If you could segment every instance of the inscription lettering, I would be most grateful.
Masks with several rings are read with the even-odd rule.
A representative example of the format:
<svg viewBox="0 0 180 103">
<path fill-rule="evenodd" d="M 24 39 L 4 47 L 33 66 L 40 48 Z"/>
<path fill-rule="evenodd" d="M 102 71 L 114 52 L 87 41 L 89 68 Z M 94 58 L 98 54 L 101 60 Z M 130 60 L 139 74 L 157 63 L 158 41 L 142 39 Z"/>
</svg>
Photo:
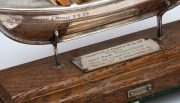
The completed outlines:
<svg viewBox="0 0 180 103">
<path fill-rule="evenodd" d="M 78 58 L 81 62 L 81 64 L 82 68 L 88 68 L 89 71 L 106 66 L 110 65 L 127 60 L 141 56 L 160 50 L 160 46 L 154 41 L 150 39 L 142 39 L 134 41 L 128 43 L 113 47 L 103 50 L 89 54 L 76 58 L 76 61 Z"/>
<path fill-rule="evenodd" d="M 3 17 L 4 18 L 0 21 L 2 21 L 10 23 L 17 23 L 26 22 L 24 23 L 33 22 L 57 22 L 61 21 L 68 20 L 76 19 L 89 16 L 89 12 L 80 12 L 82 13 L 77 13 L 69 15 L 68 14 L 66 15 L 60 15 L 44 16 L 34 16 L 36 17 L 32 16 L 23 16 L 25 17 L 20 16 L 16 16 L 2 15 Z"/>
</svg>

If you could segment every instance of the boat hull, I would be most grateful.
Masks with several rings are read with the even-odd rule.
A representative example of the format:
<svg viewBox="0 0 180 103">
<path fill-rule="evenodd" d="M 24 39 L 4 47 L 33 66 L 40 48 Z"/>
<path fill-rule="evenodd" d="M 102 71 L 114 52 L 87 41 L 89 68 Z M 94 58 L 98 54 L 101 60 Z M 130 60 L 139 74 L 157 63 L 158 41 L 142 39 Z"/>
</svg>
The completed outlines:
<svg viewBox="0 0 180 103">
<path fill-rule="evenodd" d="M 113 2 L 109 2 L 103 5 L 97 5 L 93 7 L 89 7 L 72 10 L 72 7 L 69 11 L 68 9 L 60 10 L 57 8 L 53 10 L 49 10 L 31 9 L 5 9 L 1 9 L 0 14 L 0 18 L 1 22 L 0 27 L 1 31 L 7 36 L 14 40 L 22 43 L 31 44 L 37 45 L 50 44 L 55 30 L 58 30 L 61 36 L 59 42 L 66 41 L 82 37 L 89 35 L 106 30 L 116 27 L 124 25 L 137 21 L 151 17 L 157 15 L 164 7 L 164 0 L 136 0 L 138 1 L 131 0 L 117 1 L 119 0 Z M 171 3 L 171 8 L 175 7 L 180 3 L 179 0 L 169 0 Z"/>
</svg>

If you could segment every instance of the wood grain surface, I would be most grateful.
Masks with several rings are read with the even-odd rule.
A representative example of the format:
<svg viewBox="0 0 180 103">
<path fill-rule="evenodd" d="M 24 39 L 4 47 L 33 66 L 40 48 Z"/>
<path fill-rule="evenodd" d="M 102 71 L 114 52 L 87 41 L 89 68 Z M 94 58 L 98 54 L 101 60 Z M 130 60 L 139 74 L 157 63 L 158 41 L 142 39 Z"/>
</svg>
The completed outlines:
<svg viewBox="0 0 180 103">
<path fill-rule="evenodd" d="M 14 103 L 125 103 L 131 101 L 159 92 L 175 87 L 180 86 L 180 24 L 180 20 L 163 26 L 163 31 L 167 38 L 162 41 L 157 42 L 167 48 L 165 50 L 154 53 L 119 63 L 96 70 L 89 73 L 84 73 L 69 60 L 73 57 L 76 57 L 121 44 L 146 37 L 155 38 L 156 36 L 156 28 L 153 28 L 135 33 L 124 36 L 114 39 L 92 45 L 60 54 L 61 62 L 66 65 L 63 69 L 56 70 L 51 67 L 54 63 L 54 57 L 50 57 L 39 60 L 29 63 L 7 69 L 0 71 L 0 83 L 6 90 L 11 96 L 7 96 L 9 99 L 12 95 L 11 102 Z M 146 85 L 151 83 L 154 89 L 150 92 L 130 98 L 128 98 L 127 93 L 129 90 Z M 2 98 L 2 93 L 0 92 L 0 98 Z M 0 90 L 3 88 L 0 86 Z"/>
<path fill-rule="evenodd" d="M 11 101 L 11 97 L 9 93 L 3 88 L 5 87 L 2 87 L 1 83 L 0 86 L 0 103 L 5 103 L 3 102 L 8 103 L 12 102 Z"/>
</svg>

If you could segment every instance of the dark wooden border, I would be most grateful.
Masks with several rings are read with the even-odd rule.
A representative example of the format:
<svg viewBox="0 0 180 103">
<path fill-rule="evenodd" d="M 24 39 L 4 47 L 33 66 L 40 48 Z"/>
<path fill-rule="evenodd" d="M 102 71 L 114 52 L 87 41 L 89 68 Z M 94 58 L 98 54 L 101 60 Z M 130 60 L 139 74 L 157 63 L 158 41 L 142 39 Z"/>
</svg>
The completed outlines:
<svg viewBox="0 0 180 103">
<path fill-rule="evenodd" d="M 11 102 L 11 98 L 10 94 L 6 91 L 2 85 L 0 83 L 0 103 L 2 102 L 3 103 L 10 103 Z"/>
</svg>

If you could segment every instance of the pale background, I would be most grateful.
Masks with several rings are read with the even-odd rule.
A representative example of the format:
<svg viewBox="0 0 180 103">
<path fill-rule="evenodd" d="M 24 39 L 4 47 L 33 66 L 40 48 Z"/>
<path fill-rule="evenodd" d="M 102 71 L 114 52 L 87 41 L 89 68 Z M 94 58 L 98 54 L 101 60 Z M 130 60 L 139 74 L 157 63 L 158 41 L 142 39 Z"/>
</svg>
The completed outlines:
<svg viewBox="0 0 180 103">
<path fill-rule="evenodd" d="M 53 55 L 53 49 L 51 45 L 39 46 L 29 45 L 18 43 L 9 39 L 1 33 L 0 34 L 0 70 L 7 68 L 25 63 L 39 59 L 47 57 Z M 114 29 L 86 37 L 67 42 L 61 43 L 57 46 L 59 46 L 59 51 L 60 53 L 68 51 L 74 49 L 82 47 L 93 44 L 99 42 L 114 38 L 131 33 L 135 32 L 152 27 L 156 26 L 156 19 L 157 18 L 154 17 L 141 21 L 125 26 Z M 164 15 L 163 22 L 164 24 L 178 20 L 180 20 L 180 6 L 177 7 L 169 11 Z M 165 97 L 164 99 L 159 99 L 154 102 L 152 101 L 147 103 L 180 103 L 180 95 L 179 90 L 173 97 L 166 95 L 170 98 Z"/>
</svg>

